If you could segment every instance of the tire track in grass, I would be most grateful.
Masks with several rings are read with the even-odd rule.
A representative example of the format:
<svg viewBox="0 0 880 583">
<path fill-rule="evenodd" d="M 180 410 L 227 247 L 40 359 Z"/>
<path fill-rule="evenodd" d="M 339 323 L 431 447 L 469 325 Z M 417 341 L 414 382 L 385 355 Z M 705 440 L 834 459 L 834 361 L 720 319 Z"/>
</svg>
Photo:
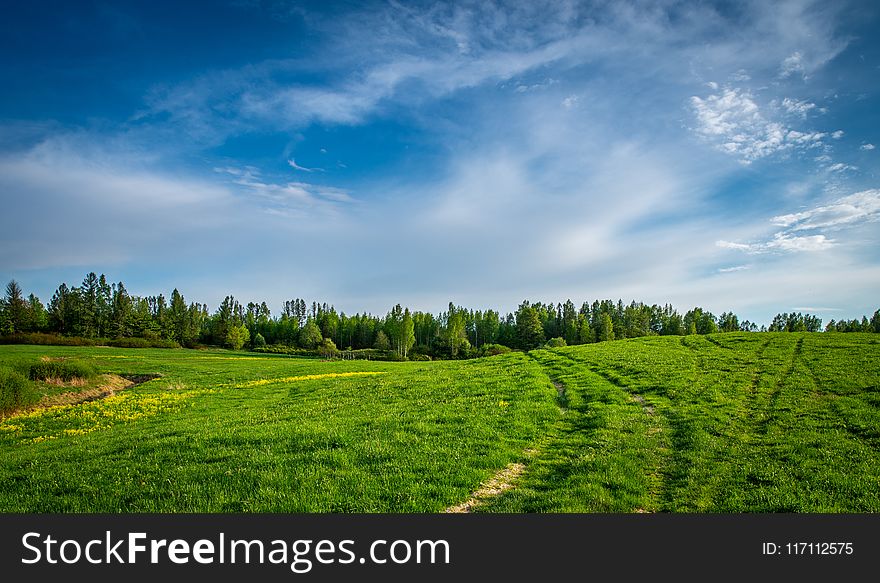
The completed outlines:
<svg viewBox="0 0 880 583">
<path fill-rule="evenodd" d="M 804 339 L 802 335 L 796 342 L 786 367 L 780 376 L 778 376 L 770 393 L 767 405 L 764 409 L 763 416 L 759 422 L 757 428 L 758 435 L 766 436 L 769 431 L 769 426 L 775 418 L 774 412 L 777 408 L 779 399 L 781 396 L 783 388 L 792 375 L 802 350 Z"/>
<path fill-rule="evenodd" d="M 766 372 L 763 366 L 764 354 L 772 338 L 767 338 L 761 345 L 755 354 L 754 363 L 755 368 L 749 389 L 748 400 L 746 408 L 746 414 L 748 418 L 754 419 L 757 417 L 759 388 L 762 378 Z"/>
<path fill-rule="evenodd" d="M 482 483 L 477 490 L 473 492 L 469 498 L 463 502 L 449 507 L 444 510 L 444 513 L 470 513 L 479 506 L 483 505 L 490 499 L 514 487 L 516 480 L 525 472 L 526 468 L 525 464 L 518 462 L 514 462 L 509 464 L 504 468 Z"/>
<path fill-rule="evenodd" d="M 737 463 L 732 457 L 729 441 L 742 419 L 747 419 L 756 402 L 755 392 L 760 382 L 758 371 L 742 384 L 740 391 L 728 389 L 737 385 L 728 381 L 747 371 L 754 362 L 709 336 L 690 335 L 681 337 L 679 343 L 693 356 L 692 367 L 693 376 L 682 395 L 669 409 L 668 418 L 671 429 L 671 452 L 663 501 L 671 509 L 677 511 L 711 511 L 724 492 L 725 476 L 734 474 Z M 766 347 L 766 343 L 755 351 L 760 355 Z M 760 356 L 753 360 L 760 361 Z"/>
<path fill-rule="evenodd" d="M 629 400 L 640 407 L 645 416 L 642 420 L 645 426 L 645 438 L 652 442 L 656 440 L 652 451 L 645 452 L 650 456 L 651 463 L 644 467 L 644 476 L 647 483 L 647 494 L 652 510 L 647 510 L 643 507 L 637 507 L 632 510 L 637 513 L 644 513 L 662 509 L 662 493 L 665 487 L 664 478 L 667 456 L 666 437 L 668 424 L 663 414 L 658 414 L 658 406 L 648 401 L 645 396 L 634 390 L 623 382 L 618 376 L 609 374 L 596 366 L 576 359 L 568 353 L 560 351 L 555 353 L 565 358 L 575 366 L 583 368 L 619 389 L 626 394 Z"/>
<path fill-rule="evenodd" d="M 442 513 L 471 513 L 503 493 L 513 489 L 518 481 L 525 473 L 527 469 L 527 462 L 538 456 L 552 439 L 556 432 L 552 430 L 538 442 L 523 452 L 524 461 L 512 462 L 481 483 L 479 487 L 464 501 L 446 508 Z M 557 395 L 557 402 L 561 409 L 568 410 L 567 387 L 555 376 L 551 376 L 547 370 L 546 365 L 530 353 L 526 354 L 538 364 L 550 383 L 555 388 Z"/>
</svg>

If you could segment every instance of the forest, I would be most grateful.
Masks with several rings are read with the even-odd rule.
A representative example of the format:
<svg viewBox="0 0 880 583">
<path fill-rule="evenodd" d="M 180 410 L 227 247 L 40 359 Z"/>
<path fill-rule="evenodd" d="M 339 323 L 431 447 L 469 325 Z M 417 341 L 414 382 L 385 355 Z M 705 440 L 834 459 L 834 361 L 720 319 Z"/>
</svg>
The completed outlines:
<svg viewBox="0 0 880 583">
<path fill-rule="evenodd" d="M 0 342 L 11 343 L 109 345 L 123 347 L 186 347 L 213 346 L 260 351 L 392 359 L 467 358 L 496 354 L 514 349 L 528 350 L 544 346 L 555 347 L 655 335 L 683 335 L 741 331 L 822 332 L 822 319 L 798 312 L 778 314 L 768 326 L 740 320 L 732 311 L 717 316 L 697 306 L 681 314 L 673 306 L 597 299 L 591 303 L 523 301 L 514 313 L 502 314 L 494 309 L 475 310 L 449 303 L 448 310 L 436 315 L 396 305 L 383 317 L 364 312 L 351 315 L 337 311 L 332 304 L 293 299 L 284 302 L 279 313 L 273 314 L 266 302 L 241 302 L 230 295 L 212 313 L 206 303 L 188 302 L 176 288 L 169 297 L 131 295 L 122 281 L 110 284 L 105 276 L 88 273 L 79 286 L 61 283 L 46 305 L 33 294 L 26 295 L 15 279 L 8 283 L 0 303 Z M 880 309 L 870 318 L 831 321 L 823 328 L 827 332 L 880 332 Z"/>
</svg>

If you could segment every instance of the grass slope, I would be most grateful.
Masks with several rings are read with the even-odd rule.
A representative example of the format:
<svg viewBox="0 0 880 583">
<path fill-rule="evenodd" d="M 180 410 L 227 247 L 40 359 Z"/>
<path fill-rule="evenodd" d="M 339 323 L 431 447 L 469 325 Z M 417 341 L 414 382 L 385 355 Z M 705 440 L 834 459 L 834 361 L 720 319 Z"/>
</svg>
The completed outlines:
<svg viewBox="0 0 880 583">
<path fill-rule="evenodd" d="M 335 362 L 213 351 L 8 346 L 0 348 L 0 366 L 20 367 L 43 356 L 76 358 L 94 365 L 99 373 L 164 375 L 103 400 L 29 412 L 0 420 L 0 510 L 32 512 L 272 511 L 287 512 L 433 512 L 463 501 L 483 482 L 513 461 L 527 465 L 513 488 L 481 504 L 478 511 L 529 512 L 750 511 L 850 512 L 880 510 L 880 343 L 868 334 L 736 334 L 645 338 L 464 361 L 415 363 Z M 555 385 L 566 389 L 560 402 Z"/>
</svg>

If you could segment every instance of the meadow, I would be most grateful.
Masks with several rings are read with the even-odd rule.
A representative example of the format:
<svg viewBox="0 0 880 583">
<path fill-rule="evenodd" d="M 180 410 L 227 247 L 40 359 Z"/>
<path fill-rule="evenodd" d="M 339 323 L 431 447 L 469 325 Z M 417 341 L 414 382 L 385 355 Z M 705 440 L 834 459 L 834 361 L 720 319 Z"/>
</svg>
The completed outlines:
<svg viewBox="0 0 880 583">
<path fill-rule="evenodd" d="M 48 356 L 54 361 L 79 363 L 98 374 L 150 380 L 88 401 L 57 403 L 58 393 L 95 390 L 95 379 L 73 386 L 35 382 L 50 401 L 0 418 L 0 512 L 438 512 L 462 502 L 498 473 L 517 466 L 502 492 L 481 498 L 471 509 L 483 512 L 874 512 L 880 509 L 880 344 L 871 334 L 799 333 L 730 333 L 706 336 L 652 337 L 510 354 L 463 361 L 405 362 L 331 361 L 229 351 L 29 346 L 0 346 L 0 366 L 24 368 Z"/>
</svg>

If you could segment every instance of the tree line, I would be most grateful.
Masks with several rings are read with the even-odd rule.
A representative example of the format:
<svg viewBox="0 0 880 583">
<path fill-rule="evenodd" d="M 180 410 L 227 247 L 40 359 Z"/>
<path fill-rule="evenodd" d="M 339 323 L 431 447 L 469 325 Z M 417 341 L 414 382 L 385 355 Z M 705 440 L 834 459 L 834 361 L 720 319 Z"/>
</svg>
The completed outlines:
<svg viewBox="0 0 880 583">
<path fill-rule="evenodd" d="M 768 327 L 741 320 L 731 311 L 717 316 L 697 306 L 681 315 L 673 306 L 607 300 L 584 302 L 578 307 L 570 299 L 563 303 L 522 301 L 515 312 L 502 315 L 496 310 L 474 310 L 449 303 L 447 310 L 436 315 L 396 305 L 382 318 L 365 312 L 351 315 L 336 311 L 333 305 L 296 299 L 285 301 L 275 316 L 265 302 L 241 303 L 230 294 L 212 314 L 206 303 L 188 302 L 176 288 L 168 299 L 162 294 L 144 297 L 130 294 L 122 282 L 110 283 L 103 274 L 88 273 L 79 286 L 60 285 L 46 306 L 33 293 L 26 296 L 15 279 L 8 283 L 0 305 L 0 334 L 8 337 L 28 333 L 45 333 L 89 339 L 143 339 L 149 342 L 162 341 L 187 347 L 209 345 L 262 350 L 273 346 L 334 353 L 341 348 L 351 351 L 373 349 L 405 359 L 415 356 L 462 358 L 490 354 L 510 349 L 533 349 L 547 344 L 555 346 L 581 344 L 653 335 L 681 335 L 739 331 L 822 331 L 822 319 L 806 313 L 779 313 Z M 870 319 L 830 321 L 825 331 L 880 333 L 880 309 Z"/>
</svg>

